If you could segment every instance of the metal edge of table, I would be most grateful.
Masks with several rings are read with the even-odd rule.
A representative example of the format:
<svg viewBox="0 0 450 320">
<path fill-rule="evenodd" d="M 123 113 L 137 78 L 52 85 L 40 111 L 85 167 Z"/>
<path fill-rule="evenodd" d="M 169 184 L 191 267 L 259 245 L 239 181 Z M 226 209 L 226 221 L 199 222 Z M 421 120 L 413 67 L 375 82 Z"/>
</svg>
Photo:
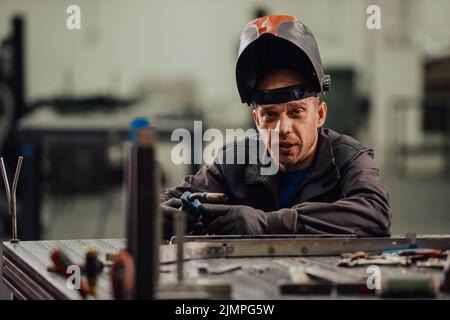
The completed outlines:
<svg viewBox="0 0 450 320">
<path fill-rule="evenodd" d="M 406 237 L 399 236 L 395 236 L 388 238 L 308 238 L 286 239 L 222 239 L 194 238 L 192 242 L 186 242 L 186 250 L 193 251 L 202 246 L 208 249 L 212 257 L 260 257 L 265 256 L 270 257 L 293 256 L 314 256 L 337 255 L 347 252 L 363 251 L 370 252 L 380 252 L 388 250 L 395 250 L 412 248 L 417 247 L 424 247 L 445 250 L 450 250 L 450 235 L 418 235 L 414 241 Z"/>
<path fill-rule="evenodd" d="M 65 282 L 62 278 L 56 286 L 54 284 L 55 281 L 49 277 L 46 273 L 39 272 L 39 270 L 23 260 L 16 254 L 7 245 L 3 244 L 3 253 L 2 280 L 6 287 L 11 290 L 14 296 L 20 299 L 34 299 L 38 300 L 59 299 L 80 299 L 79 295 L 75 292 L 71 292 L 67 295 L 68 291 L 61 288 Z"/>
</svg>

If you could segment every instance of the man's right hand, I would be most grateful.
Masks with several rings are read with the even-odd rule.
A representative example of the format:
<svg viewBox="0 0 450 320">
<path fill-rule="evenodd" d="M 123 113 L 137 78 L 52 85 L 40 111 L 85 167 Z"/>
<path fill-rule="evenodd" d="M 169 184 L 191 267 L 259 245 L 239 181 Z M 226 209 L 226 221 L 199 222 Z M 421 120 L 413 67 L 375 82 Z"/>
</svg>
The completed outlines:
<svg viewBox="0 0 450 320">
<path fill-rule="evenodd" d="M 176 198 L 172 198 L 160 204 L 160 209 L 163 216 L 164 238 L 164 239 L 169 240 L 174 234 L 174 224 L 175 216 L 179 211 L 180 206 L 181 208 L 181 200 Z"/>
<path fill-rule="evenodd" d="M 163 216 L 164 222 L 164 238 L 169 239 L 173 236 L 175 231 L 174 228 L 174 224 L 175 216 L 180 213 L 180 208 L 182 204 L 181 200 L 177 198 L 172 198 L 160 204 L 160 209 Z M 189 214 L 185 214 L 186 222 L 186 231 L 188 234 L 191 230 L 193 225 L 197 222 L 195 218 Z"/>
<path fill-rule="evenodd" d="M 174 224 L 175 216 L 180 213 L 180 209 L 182 205 L 182 201 L 178 198 L 172 198 L 160 204 L 161 211 L 163 215 L 164 223 L 164 239 L 170 239 L 174 234 Z M 186 233 L 194 232 L 196 234 L 206 234 L 206 230 L 211 223 L 217 218 L 222 215 L 217 216 L 213 214 L 202 215 L 201 217 L 196 217 L 190 214 L 183 211 L 186 220 Z M 220 202 L 217 204 L 225 204 Z"/>
<path fill-rule="evenodd" d="M 180 199 L 176 198 L 172 198 L 160 204 L 161 211 L 163 214 L 165 218 L 169 218 L 173 217 L 173 215 L 177 213 L 182 204 Z"/>
</svg>

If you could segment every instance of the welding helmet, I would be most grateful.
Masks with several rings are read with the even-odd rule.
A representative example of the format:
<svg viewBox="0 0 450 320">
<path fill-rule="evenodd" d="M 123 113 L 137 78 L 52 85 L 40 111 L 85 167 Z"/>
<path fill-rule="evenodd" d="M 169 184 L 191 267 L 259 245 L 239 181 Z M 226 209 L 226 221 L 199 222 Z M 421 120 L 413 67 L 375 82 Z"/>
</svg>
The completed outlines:
<svg viewBox="0 0 450 320">
<path fill-rule="evenodd" d="M 236 66 L 236 79 L 241 101 L 249 105 L 253 103 L 262 104 L 276 102 L 280 103 L 286 101 L 297 100 L 311 96 L 315 96 L 330 89 L 331 80 L 329 75 L 324 74 L 318 47 L 312 32 L 301 22 L 292 16 L 276 15 L 278 16 L 267 16 L 256 19 L 247 24 L 241 34 L 239 51 Z M 258 81 L 269 72 L 279 68 L 293 69 L 308 77 L 308 85 L 301 85 L 272 90 L 260 90 L 256 88 Z"/>
</svg>

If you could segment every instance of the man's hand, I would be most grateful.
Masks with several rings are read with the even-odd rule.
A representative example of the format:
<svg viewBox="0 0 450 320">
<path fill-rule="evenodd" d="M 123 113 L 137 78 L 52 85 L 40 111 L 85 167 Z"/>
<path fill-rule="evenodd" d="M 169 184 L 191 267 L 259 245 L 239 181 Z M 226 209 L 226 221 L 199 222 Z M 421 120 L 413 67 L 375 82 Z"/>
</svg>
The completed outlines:
<svg viewBox="0 0 450 320">
<path fill-rule="evenodd" d="M 202 222 L 207 226 L 208 234 L 249 235 L 274 234 L 278 234 L 295 233 L 295 225 L 297 216 L 294 210 L 286 210 L 267 212 L 247 206 L 241 205 L 202 204 Z"/>
<path fill-rule="evenodd" d="M 180 213 L 180 208 L 182 204 L 181 200 L 177 198 L 172 198 L 161 204 L 160 205 L 161 213 L 163 214 L 164 224 L 164 238 L 166 239 L 170 238 L 173 234 L 174 230 L 174 224 L 175 216 Z M 197 222 L 195 218 L 189 214 L 185 214 L 186 218 L 186 232 L 191 232 L 191 226 Z"/>
</svg>

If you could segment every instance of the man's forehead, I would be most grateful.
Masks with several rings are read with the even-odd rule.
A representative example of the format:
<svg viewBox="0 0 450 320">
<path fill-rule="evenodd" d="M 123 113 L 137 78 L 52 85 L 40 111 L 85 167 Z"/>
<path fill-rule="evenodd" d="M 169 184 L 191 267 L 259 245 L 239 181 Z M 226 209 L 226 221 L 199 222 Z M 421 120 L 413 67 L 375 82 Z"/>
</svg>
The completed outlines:
<svg viewBox="0 0 450 320">
<path fill-rule="evenodd" d="M 258 105 L 259 108 L 260 106 L 262 110 L 266 110 L 278 108 L 282 108 L 282 107 L 286 106 L 289 108 L 307 107 L 308 103 L 307 99 L 310 99 L 308 98 L 304 98 L 306 99 L 291 101 L 285 103 L 275 104 Z"/>
</svg>

